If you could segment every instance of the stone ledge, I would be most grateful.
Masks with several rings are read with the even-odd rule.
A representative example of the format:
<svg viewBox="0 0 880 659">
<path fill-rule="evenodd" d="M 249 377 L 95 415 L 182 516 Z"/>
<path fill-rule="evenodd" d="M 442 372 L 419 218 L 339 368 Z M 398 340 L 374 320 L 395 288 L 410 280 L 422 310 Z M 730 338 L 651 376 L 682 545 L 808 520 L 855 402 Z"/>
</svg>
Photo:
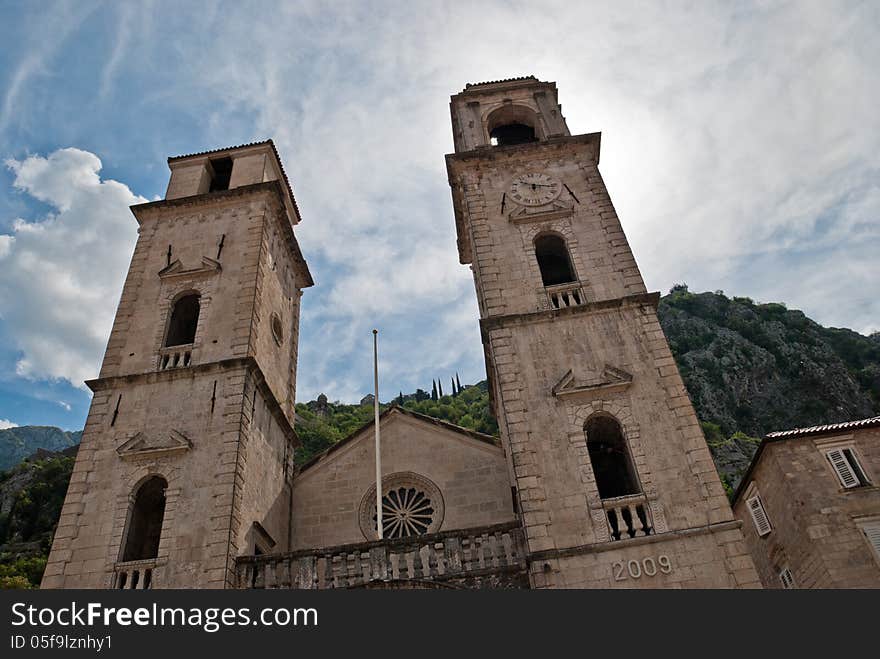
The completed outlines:
<svg viewBox="0 0 880 659">
<path fill-rule="evenodd" d="M 659 542 L 676 538 L 718 533 L 741 528 L 742 520 L 732 520 L 699 527 L 670 531 L 653 535 L 610 542 L 593 543 L 566 548 L 545 550 L 528 553 L 525 560 L 530 564 L 539 561 L 595 553 Z"/>
<path fill-rule="evenodd" d="M 585 303 L 581 305 L 562 309 L 553 309 L 527 313 L 492 316 L 480 319 L 481 329 L 485 332 L 502 328 L 507 328 L 513 325 L 520 325 L 541 322 L 547 322 L 558 319 L 619 309 L 636 307 L 649 306 L 656 309 L 660 296 L 659 291 L 649 293 L 638 293 L 618 298 Z"/>
</svg>

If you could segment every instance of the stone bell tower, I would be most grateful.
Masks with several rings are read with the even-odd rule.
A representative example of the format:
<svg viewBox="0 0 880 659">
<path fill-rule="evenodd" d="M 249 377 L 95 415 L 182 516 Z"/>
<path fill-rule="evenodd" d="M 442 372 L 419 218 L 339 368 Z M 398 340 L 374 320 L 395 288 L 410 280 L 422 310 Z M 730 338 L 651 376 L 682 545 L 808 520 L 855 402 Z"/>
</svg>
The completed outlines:
<svg viewBox="0 0 880 659">
<path fill-rule="evenodd" d="M 169 159 L 171 176 L 165 199 L 131 207 L 139 225 L 139 235 L 98 379 L 86 383 L 95 392 L 42 584 L 43 588 L 224 588 L 232 585 L 235 556 L 288 549 L 293 448 L 298 442 L 293 428 L 300 298 L 302 290 L 313 283 L 293 232 L 301 217 L 273 142 L 265 142 Z"/>
<path fill-rule="evenodd" d="M 528 77 L 470 85 L 450 99 L 455 151 L 446 158 L 455 212 L 460 262 L 472 265 L 488 374 L 519 513 L 526 534 L 532 587 L 760 587 L 756 574 L 656 314 L 659 293 L 648 293 L 598 169 L 600 134 L 571 135 L 557 101 L 556 85 Z"/>
</svg>

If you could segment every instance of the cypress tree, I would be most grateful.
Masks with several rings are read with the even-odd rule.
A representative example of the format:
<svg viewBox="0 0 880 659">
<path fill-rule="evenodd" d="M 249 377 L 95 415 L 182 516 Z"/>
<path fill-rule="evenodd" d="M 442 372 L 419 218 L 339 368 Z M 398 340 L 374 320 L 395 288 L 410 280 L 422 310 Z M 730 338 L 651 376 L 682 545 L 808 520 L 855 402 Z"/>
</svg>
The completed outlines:
<svg viewBox="0 0 880 659">
<path fill-rule="evenodd" d="M 457 372 L 455 377 L 458 393 L 461 393 L 462 388 L 460 382 L 458 373 Z"/>
<path fill-rule="evenodd" d="M 458 395 L 458 390 L 457 392 L 455 380 L 451 377 L 452 392 L 452 396 L 455 397 Z"/>
<path fill-rule="evenodd" d="M 431 400 L 435 401 L 438 400 L 438 394 L 437 385 L 436 381 L 432 379 L 432 389 Z"/>
<path fill-rule="evenodd" d="M 443 398 L 442 383 L 438 378 L 437 382 L 438 388 L 438 394 L 439 398 Z"/>
</svg>

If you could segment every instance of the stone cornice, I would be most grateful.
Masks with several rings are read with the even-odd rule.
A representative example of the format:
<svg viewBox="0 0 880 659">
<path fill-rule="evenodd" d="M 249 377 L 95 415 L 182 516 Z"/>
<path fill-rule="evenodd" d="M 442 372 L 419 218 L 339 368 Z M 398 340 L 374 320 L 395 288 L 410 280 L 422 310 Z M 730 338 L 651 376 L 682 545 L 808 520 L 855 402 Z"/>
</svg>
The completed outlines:
<svg viewBox="0 0 880 659">
<path fill-rule="evenodd" d="M 287 214 L 285 204 L 285 192 L 282 182 L 275 180 L 243 186 L 227 190 L 173 199 L 165 199 L 133 205 L 130 208 L 139 224 L 169 209 L 196 209 L 205 210 L 240 204 L 243 197 L 254 195 L 265 195 L 267 202 L 275 205 L 275 211 L 280 216 L 288 219 L 279 223 L 291 253 L 297 277 L 297 288 L 305 288 L 315 285 L 294 233 L 292 224 Z"/>
<path fill-rule="evenodd" d="M 678 537 L 696 536 L 717 533 L 741 528 L 743 522 L 737 518 L 728 521 L 720 522 L 704 526 L 677 530 L 672 530 L 652 535 L 610 542 L 601 542 L 562 548 L 551 549 L 527 553 L 526 560 L 529 564 L 539 561 L 616 550 L 627 547 L 665 541 Z"/>
<path fill-rule="evenodd" d="M 660 292 L 653 292 L 649 293 L 642 293 L 606 300 L 591 302 L 577 306 L 560 309 L 553 309 L 527 313 L 494 316 L 480 319 L 480 325 L 483 332 L 515 325 L 521 325 L 542 322 L 548 322 L 553 320 L 582 315 L 586 315 L 619 309 L 646 306 L 656 309 L 660 298 Z"/>
<path fill-rule="evenodd" d="M 524 161 L 547 156 L 549 152 L 563 150 L 568 146 L 586 145 L 595 146 L 595 164 L 599 164 L 599 158 L 601 142 L 601 132 L 596 132 L 585 134 L 566 136 L 555 136 L 536 142 L 505 146 L 483 146 L 464 152 L 447 154 L 445 157 L 450 178 L 458 163 L 473 161 L 479 161 L 490 162 L 499 160 L 512 161 Z"/>
<path fill-rule="evenodd" d="M 265 400 L 268 408 L 289 441 L 296 446 L 300 446 L 300 441 L 294 428 L 268 384 L 259 365 L 254 357 L 248 356 L 198 364 L 182 368 L 167 369 L 162 371 L 152 371 L 115 376 L 101 377 L 84 382 L 94 392 L 110 389 L 120 385 L 139 384 L 150 384 L 187 379 L 191 379 L 195 376 L 240 368 L 246 369 L 254 375 L 257 387 Z"/>
</svg>

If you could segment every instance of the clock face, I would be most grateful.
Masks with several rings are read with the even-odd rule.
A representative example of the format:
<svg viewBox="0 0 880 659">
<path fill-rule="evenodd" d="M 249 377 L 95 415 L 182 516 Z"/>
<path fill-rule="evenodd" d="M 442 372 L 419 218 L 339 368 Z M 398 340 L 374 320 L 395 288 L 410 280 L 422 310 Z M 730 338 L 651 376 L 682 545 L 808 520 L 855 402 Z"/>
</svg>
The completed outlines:
<svg viewBox="0 0 880 659">
<path fill-rule="evenodd" d="M 559 196 L 561 189 L 561 185 L 559 181 L 543 173 L 528 173 L 519 175 L 512 180 L 509 190 L 509 194 L 513 201 L 526 206 L 541 206 L 549 203 Z"/>
</svg>

